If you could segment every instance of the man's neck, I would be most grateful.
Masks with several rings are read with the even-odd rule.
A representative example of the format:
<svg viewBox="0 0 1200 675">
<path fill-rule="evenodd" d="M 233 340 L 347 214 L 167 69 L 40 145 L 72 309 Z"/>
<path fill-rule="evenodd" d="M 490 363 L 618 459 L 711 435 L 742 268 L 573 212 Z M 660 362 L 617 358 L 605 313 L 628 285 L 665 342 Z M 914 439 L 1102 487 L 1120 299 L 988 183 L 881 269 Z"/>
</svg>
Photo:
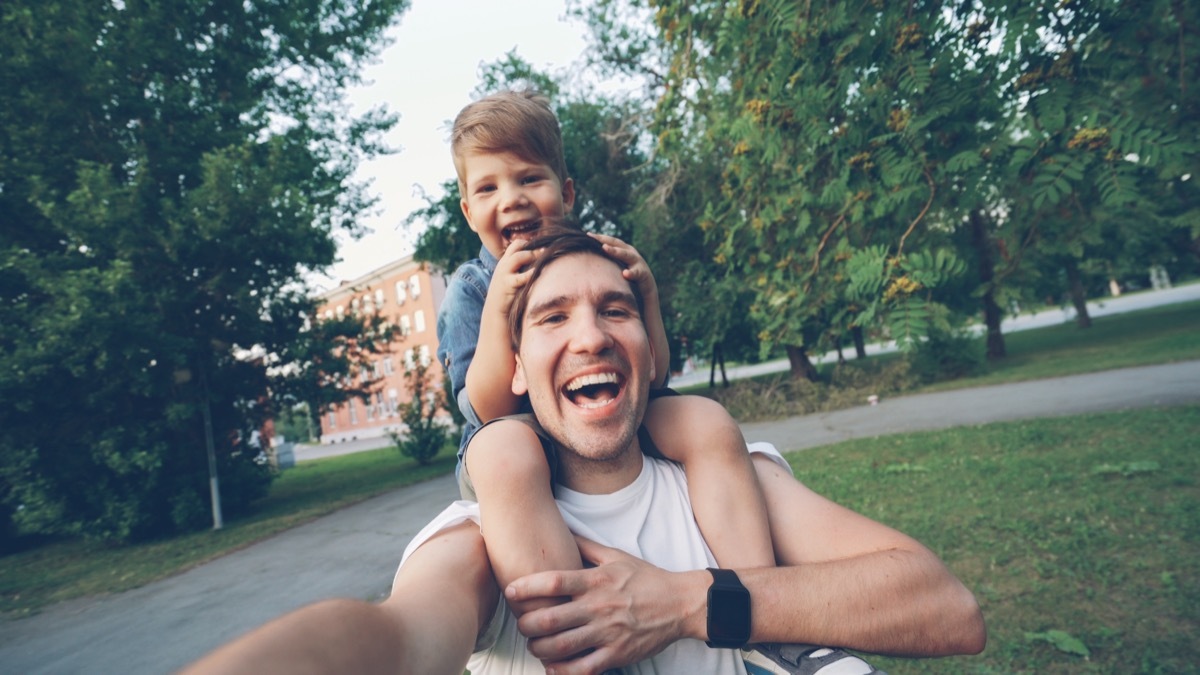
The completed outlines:
<svg viewBox="0 0 1200 675">
<path fill-rule="evenodd" d="M 618 458 L 602 461 L 585 460 L 566 452 L 560 453 L 560 481 L 562 485 L 576 492 L 595 495 L 612 494 L 632 484 L 641 473 L 644 459 L 635 439 L 632 447 Z"/>
</svg>

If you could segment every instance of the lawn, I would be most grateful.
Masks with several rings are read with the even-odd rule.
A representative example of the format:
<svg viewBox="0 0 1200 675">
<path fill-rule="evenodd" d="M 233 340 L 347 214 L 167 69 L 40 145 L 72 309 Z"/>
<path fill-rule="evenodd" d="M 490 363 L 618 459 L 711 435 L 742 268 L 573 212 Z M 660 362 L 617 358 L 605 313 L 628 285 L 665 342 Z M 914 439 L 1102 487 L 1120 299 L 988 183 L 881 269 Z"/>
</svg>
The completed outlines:
<svg viewBox="0 0 1200 675">
<path fill-rule="evenodd" d="M 876 666 L 892 673 L 1196 672 L 1200 665 L 1200 552 L 1200 406 L 1005 423 L 860 440 L 788 454 L 800 480 L 841 503 L 914 536 L 933 549 L 978 596 L 990 631 L 988 646 L 982 656 L 921 660 L 870 658 Z"/>
</svg>

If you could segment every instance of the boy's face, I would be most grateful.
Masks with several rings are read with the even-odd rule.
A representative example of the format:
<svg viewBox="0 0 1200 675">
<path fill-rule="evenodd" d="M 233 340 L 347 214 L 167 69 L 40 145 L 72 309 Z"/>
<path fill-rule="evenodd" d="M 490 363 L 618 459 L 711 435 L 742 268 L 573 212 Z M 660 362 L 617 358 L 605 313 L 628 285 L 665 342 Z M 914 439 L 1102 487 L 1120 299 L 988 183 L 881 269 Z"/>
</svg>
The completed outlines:
<svg viewBox="0 0 1200 675">
<path fill-rule="evenodd" d="M 461 162 L 465 189 L 461 204 L 462 211 L 472 230 L 478 234 L 484 246 L 497 258 L 501 257 L 511 242 L 517 239 L 527 240 L 536 236 L 545 217 L 562 217 L 571 211 L 575 195 L 572 180 L 562 183 L 548 165 L 525 160 L 512 153 L 467 152 Z"/>
</svg>

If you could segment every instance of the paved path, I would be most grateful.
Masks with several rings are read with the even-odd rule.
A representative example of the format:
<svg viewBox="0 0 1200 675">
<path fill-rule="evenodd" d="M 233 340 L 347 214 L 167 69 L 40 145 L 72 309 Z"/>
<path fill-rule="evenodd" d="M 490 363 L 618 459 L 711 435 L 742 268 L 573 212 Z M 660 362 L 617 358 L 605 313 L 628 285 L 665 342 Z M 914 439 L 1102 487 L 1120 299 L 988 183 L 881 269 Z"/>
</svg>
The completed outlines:
<svg viewBox="0 0 1200 675">
<path fill-rule="evenodd" d="M 447 476 L 378 497 L 169 579 L 118 595 L 65 603 L 23 620 L 0 622 L 0 673 L 163 673 L 177 669 L 216 646 L 274 616 L 319 599 L 336 596 L 376 599 L 386 592 L 402 550 L 411 537 L 457 494 L 452 478 Z M 1200 403 L 1200 361 L 1182 363 L 886 400 L 870 406 L 743 427 L 749 440 L 771 440 L 786 451 L 857 437 L 1026 417 L 1071 414 L 1087 411 Z"/>
</svg>

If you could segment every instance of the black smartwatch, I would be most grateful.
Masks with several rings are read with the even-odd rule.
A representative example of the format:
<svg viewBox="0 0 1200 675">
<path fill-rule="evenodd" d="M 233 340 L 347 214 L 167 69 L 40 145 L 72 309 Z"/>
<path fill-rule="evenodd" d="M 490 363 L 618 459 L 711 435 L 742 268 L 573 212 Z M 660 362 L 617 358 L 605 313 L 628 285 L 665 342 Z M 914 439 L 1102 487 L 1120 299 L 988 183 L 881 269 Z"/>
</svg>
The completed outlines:
<svg viewBox="0 0 1200 675">
<path fill-rule="evenodd" d="M 714 578 L 708 592 L 707 627 L 708 636 L 707 645 L 713 648 L 741 648 L 748 643 L 751 633 L 751 603 L 750 594 L 733 571 L 727 569 L 707 568 Z"/>
</svg>

